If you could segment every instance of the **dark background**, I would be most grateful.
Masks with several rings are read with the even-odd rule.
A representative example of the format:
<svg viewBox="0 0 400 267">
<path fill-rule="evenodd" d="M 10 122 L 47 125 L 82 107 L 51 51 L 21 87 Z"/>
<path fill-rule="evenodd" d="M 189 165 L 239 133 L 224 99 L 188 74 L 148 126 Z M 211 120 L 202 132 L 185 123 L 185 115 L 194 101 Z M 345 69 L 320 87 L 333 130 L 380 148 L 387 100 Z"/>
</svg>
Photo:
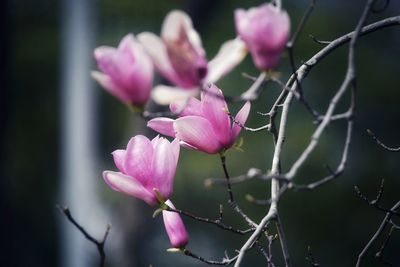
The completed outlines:
<svg viewBox="0 0 400 267">
<path fill-rule="evenodd" d="M 1 266 L 61 266 L 61 247 L 63 226 L 59 225 L 61 215 L 55 206 L 60 202 L 61 170 L 61 121 L 60 107 L 64 100 L 61 96 L 62 34 L 63 6 L 60 1 L 40 0 L 8 0 L 0 2 L 1 48 L 0 97 L 1 156 L 0 160 Z M 399 27 L 390 27 L 362 38 L 357 46 L 357 63 L 358 99 L 354 133 L 346 171 L 340 178 L 312 192 L 288 192 L 280 201 L 280 212 L 294 266 L 311 266 L 306 260 L 308 245 L 321 266 L 354 266 L 358 254 L 376 230 L 384 214 L 368 206 L 355 195 L 353 187 L 357 185 L 369 197 L 374 198 L 382 178 L 385 178 L 385 191 L 382 200 L 382 206 L 390 207 L 400 199 L 399 154 L 383 151 L 366 133 L 367 128 L 371 129 L 389 145 L 400 146 L 399 106 L 400 86 L 399 68 L 400 48 Z M 99 197 L 111 216 L 101 224 L 121 225 L 121 229 L 112 228 L 107 248 L 107 266 L 205 266 L 193 260 L 179 255 L 168 254 L 165 250 L 169 246 L 160 218 L 151 219 L 153 210 L 140 201 L 108 190 L 101 177 L 101 170 L 114 168 L 110 154 L 115 149 L 124 147 L 131 136 L 146 132 L 143 122 L 100 88 L 96 88 L 97 95 L 96 118 Z M 212 1 L 100 0 L 91 2 L 95 46 L 105 44 L 115 46 L 126 33 L 148 31 L 159 32 L 164 15 L 171 9 L 182 9 L 190 14 L 201 36 L 209 59 L 214 55 L 223 41 L 234 37 L 233 11 L 239 7 L 247 8 L 258 5 L 264 1 Z M 204 178 L 223 176 L 218 157 L 182 149 L 177 172 L 173 201 L 177 206 L 205 216 L 217 216 L 219 204 L 226 204 L 226 188 L 204 188 Z M 309 33 L 323 40 L 330 40 L 350 31 L 355 27 L 365 1 L 319 1 L 295 48 L 296 64 L 308 59 L 323 47 L 310 40 Z M 325 110 L 329 100 L 342 81 L 346 67 L 347 45 L 333 53 L 313 70 L 302 85 L 307 98 L 320 113 Z M 207 258 L 221 259 L 226 249 L 231 256 L 246 240 L 221 231 L 214 227 L 185 219 L 191 237 L 189 248 Z M 326 174 L 325 163 L 335 167 L 339 160 L 345 133 L 345 122 L 337 122 L 329 126 L 318 148 L 296 178 L 299 183 L 310 182 Z M 269 133 L 242 133 L 244 140 L 244 152 L 232 150 L 228 154 L 227 164 L 233 176 L 245 173 L 249 167 L 257 167 L 265 171 L 270 168 L 272 153 L 272 138 Z M 287 170 L 307 144 L 314 127 L 312 118 L 301 104 L 296 103 L 291 106 L 286 140 L 282 156 L 283 170 Z M 252 181 L 233 188 L 239 203 L 256 220 L 261 219 L 267 208 L 251 205 L 243 198 L 247 193 L 259 198 L 268 198 L 269 185 L 259 181 Z M 226 95 L 237 95 L 249 87 L 252 82 L 242 77 L 241 72 L 258 75 L 249 56 L 237 69 L 218 83 Z M 275 86 L 269 86 L 259 100 L 253 106 L 248 125 L 256 127 L 266 122 L 256 111 L 265 112 L 280 90 Z M 283 1 L 283 5 L 290 15 L 293 30 L 297 25 L 309 1 Z M 386 259 L 399 267 L 400 233 L 395 231 L 385 253 Z M 369 22 L 399 14 L 400 7 L 398 1 L 391 1 L 386 10 L 369 18 Z M 259 252 L 251 251 L 245 259 L 244 266 L 264 266 Z M 367 256 L 362 266 L 385 266 L 372 256 L 380 248 L 378 243 Z M 284 81 L 290 75 L 288 57 L 284 54 L 279 70 Z M 226 221 L 239 227 L 245 227 L 244 222 L 226 208 Z M 280 250 L 277 242 L 273 245 L 274 259 L 277 266 L 282 266 Z M 88 257 L 87 266 L 97 266 L 97 256 L 94 248 Z M 240 106 L 235 104 L 231 108 L 236 111 Z M 345 111 L 345 104 L 337 109 Z"/>
</svg>

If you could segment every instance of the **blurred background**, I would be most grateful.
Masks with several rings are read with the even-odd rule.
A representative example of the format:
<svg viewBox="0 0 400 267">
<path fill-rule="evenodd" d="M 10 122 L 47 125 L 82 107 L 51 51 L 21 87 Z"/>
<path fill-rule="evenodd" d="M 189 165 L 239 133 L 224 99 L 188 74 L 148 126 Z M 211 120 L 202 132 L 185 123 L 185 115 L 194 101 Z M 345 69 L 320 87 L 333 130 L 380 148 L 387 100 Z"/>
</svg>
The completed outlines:
<svg viewBox="0 0 400 267">
<path fill-rule="evenodd" d="M 204 266 L 204 264 L 181 255 L 166 252 L 169 242 L 163 228 L 161 217 L 152 218 L 153 209 L 141 201 L 112 191 L 103 182 L 101 171 L 115 169 L 110 152 L 125 147 L 130 137 L 138 134 L 155 135 L 145 127 L 145 122 L 100 88 L 89 76 L 89 71 L 96 68 L 92 55 L 93 48 L 102 45 L 116 46 L 125 34 L 146 31 L 159 33 L 164 16 L 172 9 L 182 9 L 189 13 L 202 38 L 209 59 L 214 56 L 222 42 L 235 36 L 233 13 L 236 8 L 256 6 L 265 1 L 235 0 L 172 0 L 168 1 L 146 0 L 34 0 L 2 0 L 0 4 L 1 49 L 0 96 L 1 173 L 0 186 L 1 266 L 97 266 L 99 257 L 95 248 L 59 212 L 56 205 L 68 205 L 75 218 L 94 236 L 101 238 L 109 222 L 112 226 L 106 246 L 106 266 Z M 400 146 L 400 110 L 398 104 L 400 93 L 400 32 L 398 27 L 391 27 L 362 38 L 357 46 L 358 99 L 354 133 L 347 168 L 340 178 L 312 192 L 288 192 L 281 200 L 280 212 L 294 266 L 310 266 L 306 259 L 308 246 L 321 266 L 353 266 L 358 255 L 379 225 L 385 214 L 368 206 L 355 195 L 355 184 L 369 197 L 374 198 L 382 178 L 386 179 L 382 205 L 389 208 L 400 199 L 400 154 L 386 152 L 365 133 L 367 128 L 372 129 L 387 145 Z M 217 157 L 182 149 L 175 182 L 173 201 L 176 206 L 202 216 L 218 217 L 219 204 L 227 205 L 226 189 L 218 187 L 206 188 L 203 183 L 206 178 L 224 176 Z M 294 49 L 297 66 L 324 47 L 309 39 L 309 33 L 323 40 L 331 40 L 352 30 L 357 22 L 365 1 L 319 1 Z M 313 70 L 303 84 L 306 97 L 319 112 L 325 111 L 329 100 L 342 81 L 346 67 L 347 45 L 333 53 Z M 230 255 L 243 244 L 245 238 L 221 231 L 215 227 L 184 218 L 190 235 L 189 249 L 207 259 L 221 259 L 226 251 Z M 329 126 L 318 148 L 296 178 L 297 183 L 311 182 L 327 174 L 326 163 L 334 168 L 340 159 L 345 133 L 345 122 L 336 122 Z M 267 171 L 270 167 L 273 147 L 271 134 L 263 132 L 254 133 L 244 132 L 243 152 L 232 150 L 227 154 L 227 164 L 232 176 L 246 173 L 251 166 Z M 283 170 L 287 170 L 305 147 L 315 126 L 310 115 L 301 103 L 294 103 L 291 108 L 286 141 L 282 156 Z M 269 198 L 269 184 L 255 180 L 233 187 L 237 202 L 256 220 L 262 219 L 268 207 L 256 206 L 246 201 L 245 195 L 250 194 L 259 200 Z M 238 95 L 251 85 L 251 81 L 242 76 L 243 72 L 257 76 L 249 55 L 244 62 L 217 84 L 228 95 Z M 259 100 L 253 104 L 248 126 L 255 127 L 265 124 L 265 118 L 256 112 L 267 112 L 281 89 L 269 84 Z M 308 0 L 282 1 L 290 16 L 294 30 L 308 5 Z M 399 267 L 400 231 L 395 231 L 385 251 L 385 259 Z M 391 1 L 382 13 L 370 15 L 369 22 L 400 14 L 400 1 Z M 258 250 L 247 253 L 243 266 L 266 266 Z M 226 206 L 224 215 L 227 223 L 243 229 L 246 224 Z M 381 247 L 378 242 L 365 258 L 363 266 L 385 266 L 373 255 Z M 279 70 L 285 81 L 290 74 L 288 56 L 284 55 Z M 279 244 L 273 244 L 273 259 L 276 266 L 282 266 Z M 345 111 L 348 96 L 337 111 Z M 234 114 L 242 104 L 230 104 Z"/>
</svg>

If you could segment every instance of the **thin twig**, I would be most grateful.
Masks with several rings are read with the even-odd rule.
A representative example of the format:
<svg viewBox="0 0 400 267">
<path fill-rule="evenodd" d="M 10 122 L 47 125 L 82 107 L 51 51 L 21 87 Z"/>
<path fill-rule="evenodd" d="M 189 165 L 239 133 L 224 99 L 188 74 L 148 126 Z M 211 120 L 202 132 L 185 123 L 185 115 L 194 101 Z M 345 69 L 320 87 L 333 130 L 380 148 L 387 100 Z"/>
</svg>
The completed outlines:
<svg viewBox="0 0 400 267">
<path fill-rule="evenodd" d="M 227 189 L 229 197 L 229 201 L 228 202 L 234 211 L 235 211 L 240 215 L 241 215 L 246 222 L 252 227 L 257 227 L 257 224 L 252 220 L 251 220 L 249 216 L 243 212 L 243 211 L 235 201 L 234 198 L 230 181 L 230 177 L 226 166 L 226 157 L 221 152 L 220 156 L 221 162 L 224 172 L 226 180 Z"/>
<path fill-rule="evenodd" d="M 291 38 L 288 42 L 286 46 L 288 49 L 292 49 L 299 35 L 303 30 L 305 25 L 311 14 L 315 6 L 316 2 L 316 0 L 310 0 L 309 5 L 306 10 L 306 11 L 303 15 L 299 24 L 296 30 L 293 34 Z"/>
<path fill-rule="evenodd" d="M 375 257 L 383 261 L 387 264 L 387 263 L 389 263 L 384 260 L 383 259 L 383 254 L 385 249 L 388 244 L 391 237 L 395 228 L 396 227 L 392 226 L 388 233 L 379 250 L 375 255 Z"/>
<path fill-rule="evenodd" d="M 309 37 L 315 42 L 319 44 L 326 45 L 330 44 L 332 42 L 330 41 L 326 41 L 317 39 L 314 35 L 310 34 L 309 33 Z"/>
<path fill-rule="evenodd" d="M 318 112 L 312 108 L 308 101 L 305 98 L 303 94 L 303 90 L 301 84 L 298 79 L 296 70 L 297 68 L 295 63 L 294 54 L 294 45 L 299 35 L 303 30 L 305 25 L 313 10 L 316 2 L 316 0 L 310 0 L 310 1 L 309 5 L 300 22 L 296 30 L 289 41 L 288 42 L 286 46 L 288 51 L 290 64 L 292 70 L 292 74 L 297 85 L 298 89 L 298 94 L 296 94 L 296 98 L 302 103 L 303 103 L 307 110 L 316 118 L 319 116 Z"/>
<path fill-rule="evenodd" d="M 237 256 L 230 258 L 225 258 L 221 261 L 208 260 L 202 257 L 195 254 L 187 249 L 184 249 L 183 253 L 187 256 L 189 256 L 205 263 L 211 265 L 228 265 L 235 261 L 237 257 Z"/>
<path fill-rule="evenodd" d="M 236 177 L 230 177 L 229 182 L 230 180 L 231 185 L 236 184 L 243 183 L 243 182 L 257 178 L 260 178 L 261 174 L 261 170 L 256 168 L 250 168 L 247 173 L 248 174 L 238 176 Z M 227 183 L 227 180 L 224 178 L 225 179 L 217 178 L 209 178 L 205 179 L 204 184 L 206 187 L 210 187 L 216 185 L 224 185 L 224 187 Z"/>
<path fill-rule="evenodd" d="M 224 224 L 222 221 L 221 208 L 220 210 L 219 219 L 215 220 L 208 218 L 198 216 L 186 211 L 175 208 L 172 208 L 168 206 L 167 209 L 169 211 L 178 213 L 178 214 L 186 216 L 193 219 L 197 221 L 204 222 L 206 223 L 215 225 L 221 229 L 232 232 L 238 234 L 244 235 L 249 233 L 253 231 L 254 229 L 249 228 L 251 229 L 242 230 L 236 229 L 229 225 Z"/>
<path fill-rule="evenodd" d="M 353 121 L 349 120 L 347 124 L 347 130 L 345 142 L 342 152 L 341 160 L 339 164 L 335 170 L 330 172 L 330 174 L 315 182 L 304 185 L 299 185 L 292 182 L 290 182 L 289 187 L 294 189 L 295 190 L 314 190 L 314 189 L 323 185 L 329 182 L 330 182 L 341 175 L 344 171 L 347 164 L 349 148 L 350 148 L 351 140 L 353 129 Z"/>
<path fill-rule="evenodd" d="M 261 90 L 263 85 L 266 85 L 267 82 L 266 77 L 267 76 L 266 72 L 261 72 L 254 82 L 250 87 L 250 88 L 240 95 L 240 96 L 232 99 L 235 101 L 253 101 L 257 99 L 260 94 Z"/>
<path fill-rule="evenodd" d="M 111 227 L 108 223 L 106 230 L 103 237 L 100 241 L 95 238 L 88 233 L 73 217 L 68 207 L 66 206 L 62 207 L 58 205 L 57 207 L 74 226 L 84 235 L 84 237 L 94 244 L 95 244 L 100 255 L 100 261 L 99 265 L 100 267 L 104 267 L 106 255 L 105 254 L 104 247 Z"/>
<path fill-rule="evenodd" d="M 392 215 L 399 216 L 400 218 L 400 212 L 396 211 L 393 211 L 384 207 L 380 205 L 379 206 L 379 202 L 383 193 L 383 179 L 378 193 L 376 198 L 375 199 L 370 201 L 360 190 L 356 185 L 354 188 L 358 196 L 363 200 L 370 206 L 378 210 L 383 211 L 387 213 L 391 213 Z"/>
<path fill-rule="evenodd" d="M 381 140 L 377 138 L 375 134 L 369 129 L 367 129 L 367 133 L 375 140 L 375 142 L 386 150 L 390 152 L 398 152 L 400 151 L 400 147 L 390 147 L 384 144 Z"/>
<path fill-rule="evenodd" d="M 311 247 L 309 245 L 308 247 L 308 256 L 306 258 L 307 261 L 309 261 L 312 267 L 317 267 L 321 266 L 316 262 L 316 260 L 313 255 L 311 251 Z"/>
<path fill-rule="evenodd" d="M 226 166 L 226 157 L 221 152 L 220 156 L 221 162 L 225 176 L 226 180 L 227 189 L 229 197 L 229 202 L 234 202 L 234 198 L 230 181 L 230 177 Z"/>
<path fill-rule="evenodd" d="M 285 235 L 282 224 L 280 218 L 279 214 L 277 214 L 277 218 L 276 218 L 275 222 L 279 237 L 282 250 L 284 259 L 286 266 L 291 265 L 290 260 L 289 252 L 288 251 L 288 247 Z"/>
<path fill-rule="evenodd" d="M 275 82 L 284 90 L 291 91 L 299 102 L 303 104 L 309 113 L 316 119 L 320 118 L 322 116 L 313 108 L 312 108 L 310 103 L 306 100 L 304 96 L 302 86 L 301 88 L 301 83 L 297 80 L 297 76 L 295 71 L 295 67 L 293 64 L 292 69 L 293 67 L 293 73 L 295 74 L 296 82 L 298 83 L 297 87 L 298 85 L 297 91 L 295 91 L 288 87 L 281 81 L 280 80 L 275 78 L 271 78 L 271 80 Z"/>
<path fill-rule="evenodd" d="M 382 233 L 386 226 L 390 221 L 392 214 L 391 212 L 387 212 L 378 229 L 372 237 L 365 246 L 359 255 L 357 260 L 356 267 L 359 267 L 363 258 L 364 257 L 366 253 L 372 245 L 378 238 Z M 390 209 L 392 211 L 396 211 L 400 206 L 400 201 L 399 201 Z"/>
<path fill-rule="evenodd" d="M 235 117 L 229 112 L 227 113 L 230 118 L 232 122 L 233 123 L 237 125 L 241 128 L 246 131 L 255 132 L 264 131 L 262 130 L 270 131 L 270 124 L 268 124 L 255 128 L 248 127 L 243 124 L 235 119 Z"/>
</svg>

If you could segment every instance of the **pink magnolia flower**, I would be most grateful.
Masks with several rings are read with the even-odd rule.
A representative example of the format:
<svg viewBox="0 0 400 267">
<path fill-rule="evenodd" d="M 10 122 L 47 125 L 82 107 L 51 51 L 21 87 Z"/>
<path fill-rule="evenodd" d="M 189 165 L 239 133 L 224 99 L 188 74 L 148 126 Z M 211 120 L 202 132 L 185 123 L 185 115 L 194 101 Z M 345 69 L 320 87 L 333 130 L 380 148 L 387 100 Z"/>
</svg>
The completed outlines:
<svg viewBox="0 0 400 267">
<path fill-rule="evenodd" d="M 189 240 L 189 237 L 187 232 L 180 215 L 178 213 L 164 210 L 162 212 L 165 228 L 171 244 L 173 248 L 182 248 L 186 246 Z M 167 200 L 165 203 L 171 208 L 175 208 L 171 201 Z"/>
<path fill-rule="evenodd" d="M 130 140 L 127 146 L 126 150 L 117 150 L 112 153 L 116 167 L 120 172 L 108 171 L 103 171 L 103 177 L 108 186 L 115 190 L 138 198 L 143 200 L 150 205 L 158 204 L 158 201 L 154 189 L 157 189 L 163 198 L 168 199 L 172 193 L 173 181 L 175 174 L 180 149 L 178 141 L 176 139 L 171 143 L 164 138 L 156 137 L 151 141 L 146 137 L 141 135 L 137 135 Z"/>
<path fill-rule="evenodd" d="M 290 20 L 287 13 L 270 4 L 264 4 L 259 7 L 251 8 L 247 11 L 238 8 L 235 12 L 235 18 L 236 30 L 239 36 L 246 44 L 251 54 L 256 67 L 262 70 L 270 69 L 276 67 L 279 61 L 281 54 L 285 48 L 288 38 L 290 27 Z"/>
<path fill-rule="evenodd" d="M 179 112 L 179 118 L 175 120 L 168 118 L 156 118 L 149 121 L 147 126 L 162 134 L 178 138 L 183 146 L 202 151 L 210 154 L 214 154 L 230 148 L 234 143 L 242 128 L 236 123 L 232 122 L 228 114 L 228 108 L 223 96 L 222 91 L 214 85 L 209 85 L 202 94 L 200 101 L 193 97 L 186 101 L 182 101 L 171 104 L 170 108 L 172 112 Z M 250 102 L 247 102 L 241 109 L 236 116 L 234 121 L 244 124 L 247 119 L 250 109 Z"/>
<path fill-rule="evenodd" d="M 103 46 L 99 47 L 94 50 L 94 56 L 101 72 L 95 71 L 92 72 L 92 77 L 96 80 L 110 93 L 126 104 L 131 104 L 140 107 L 144 105 L 149 100 L 153 79 L 153 66 L 151 61 L 140 44 L 136 40 L 132 34 L 127 34 L 121 41 L 118 48 Z"/>
<path fill-rule="evenodd" d="M 154 100 L 160 104 L 169 104 L 172 100 L 179 99 L 183 99 L 198 93 L 198 88 L 204 82 L 215 82 L 242 61 L 246 53 L 246 49 L 244 44 L 239 38 L 225 42 L 215 57 L 209 62 L 207 61 L 204 49 L 199 35 L 193 27 L 190 17 L 182 11 L 174 10 L 167 15 L 163 23 L 160 38 L 153 33 L 145 32 L 138 35 L 138 39 L 142 43 L 160 74 L 179 88 L 162 85 L 155 87 L 152 96 Z"/>
</svg>

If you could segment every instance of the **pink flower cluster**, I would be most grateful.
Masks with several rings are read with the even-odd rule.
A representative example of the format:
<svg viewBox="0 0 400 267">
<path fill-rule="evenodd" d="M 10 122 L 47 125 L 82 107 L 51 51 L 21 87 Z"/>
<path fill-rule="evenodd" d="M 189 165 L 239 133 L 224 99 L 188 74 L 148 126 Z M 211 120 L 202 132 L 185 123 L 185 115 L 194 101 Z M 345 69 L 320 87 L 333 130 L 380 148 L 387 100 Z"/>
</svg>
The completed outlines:
<svg viewBox="0 0 400 267">
<path fill-rule="evenodd" d="M 247 102 L 238 113 L 235 118 L 235 123 L 233 123 L 228 114 L 228 108 L 221 90 L 214 85 L 210 85 L 205 88 L 202 94 L 200 101 L 193 97 L 186 101 L 175 102 L 170 105 L 171 112 L 176 112 L 180 111 L 179 118 L 175 120 L 168 118 L 156 118 L 149 121 L 147 126 L 160 133 L 169 136 L 178 138 L 184 147 L 190 148 L 212 154 L 218 153 L 230 148 L 234 143 L 242 128 L 237 123 L 244 124 L 247 119 L 250 109 L 250 102 Z"/>
<path fill-rule="evenodd" d="M 174 248 L 184 248 L 188 242 L 188 235 L 180 215 L 173 211 L 174 207 L 170 199 L 173 189 L 173 183 L 181 146 L 210 154 L 222 153 L 233 146 L 250 112 L 250 102 L 245 103 L 233 120 L 230 114 L 222 91 L 213 83 L 241 62 L 248 48 L 258 69 L 264 70 L 276 67 L 287 42 L 290 24 L 288 15 L 270 4 L 266 4 L 246 11 L 239 9 L 235 11 L 235 20 L 238 37 L 224 43 L 215 57 L 208 61 L 199 36 L 194 28 L 188 15 L 181 11 L 171 11 L 164 20 L 160 37 L 152 33 L 146 32 L 138 34 L 136 39 L 131 33 L 124 37 L 117 48 L 102 46 L 95 49 L 94 54 L 100 71 L 93 71 L 91 76 L 110 93 L 124 103 L 142 109 L 151 96 L 158 104 L 170 104 L 170 110 L 179 115 L 176 119 L 161 117 L 150 120 L 148 126 L 159 133 L 174 138 L 172 142 L 158 136 L 151 140 L 141 135 L 133 137 L 129 142 L 125 150 L 117 150 L 112 153 L 118 171 L 103 171 L 103 177 L 108 186 L 114 190 L 140 199 L 153 206 L 157 204 L 161 206 L 166 231 Z M 153 89 L 154 68 L 174 86 L 158 85 Z M 196 98 L 199 88 L 203 88 L 200 101 Z"/>
<path fill-rule="evenodd" d="M 92 72 L 92 76 L 109 92 L 123 102 L 127 104 L 141 107 L 148 101 L 153 81 L 153 65 L 159 73 L 174 86 L 158 85 L 152 91 L 153 100 L 160 104 L 168 104 L 173 100 L 185 98 L 197 94 L 199 86 L 206 82 L 215 82 L 241 62 L 246 54 L 245 44 L 238 38 L 226 41 L 221 47 L 218 53 L 211 61 L 207 61 L 200 37 L 193 27 L 192 22 L 188 15 L 181 11 L 171 11 L 167 16 L 162 26 L 161 37 L 149 32 L 139 33 L 136 40 L 132 34 L 125 36 L 117 49 L 111 47 L 103 46 L 96 49 L 94 54 L 101 72 Z"/>
</svg>

